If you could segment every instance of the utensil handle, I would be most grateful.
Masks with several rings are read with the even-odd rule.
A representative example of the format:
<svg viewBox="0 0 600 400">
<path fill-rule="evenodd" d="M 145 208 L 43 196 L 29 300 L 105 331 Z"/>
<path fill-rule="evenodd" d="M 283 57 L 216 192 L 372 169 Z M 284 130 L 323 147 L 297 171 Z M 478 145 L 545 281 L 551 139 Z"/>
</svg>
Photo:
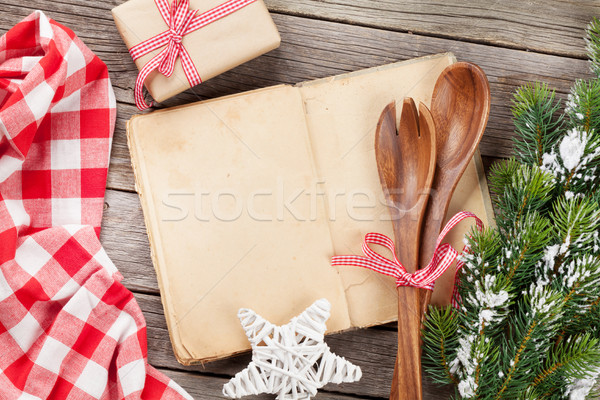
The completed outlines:
<svg viewBox="0 0 600 400">
<path fill-rule="evenodd" d="M 437 239 L 442 228 L 449 204 L 447 193 L 433 193 L 428 200 L 424 219 L 422 227 L 420 242 L 419 263 L 421 267 L 426 266 L 430 261 L 435 250 Z M 432 291 L 428 290 L 422 290 L 420 296 L 421 311 L 423 318 L 427 311 L 432 297 Z M 440 176 L 435 176 L 433 185 L 441 186 L 444 184 L 438 181 Z M 451 273 L 452 268 L 449 268 L 444 275 Z M 442 282 L 443 278 L 437 280 Z"/>
<path fill-rule="evenodd" d="M 422 400 L 421 344 L 421 318 L 419 294 L 419 289 L 412 287 L 398 287 L 398 346 L 397 355 L 390 397 L 390 400 Z"/>
<path fill-rule="evenodd" d="M 421 313 L 419 289 L 407 286 L 397 287 L 398 303 L 398 344 L 396 361 L 390 396 L 390 400 L 422 400 L 421 347 Z M 407 272 L 413 273 L 417 270 L 419 255 L 419 236 L 415 237 L 415 232 L 419 232 L 418 223 L 413 222 L 414 226 L 409 229 L 407 225 L 394 224 L 394 231 L 396 251 Z M 413 215 L 406 215 L 412 221 Z"/>
</svg>

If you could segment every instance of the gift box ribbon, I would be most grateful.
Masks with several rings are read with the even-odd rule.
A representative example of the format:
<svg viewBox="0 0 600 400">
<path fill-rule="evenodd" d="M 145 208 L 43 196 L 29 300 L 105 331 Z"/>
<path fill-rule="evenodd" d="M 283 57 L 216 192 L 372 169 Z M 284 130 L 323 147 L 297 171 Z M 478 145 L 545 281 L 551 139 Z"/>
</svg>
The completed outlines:
<svg viewBox="0 0 600 400">
<path fill-rule="evenodd" d="M 159 11 L 168 28 L 167 30 L 130 48 L 129 52 L 134 61 L 147 54 L 166 45 L 166 47 L 146 64 L 139 73 L 135 85 L 135 101 L 137 106 L 141 111 L 152 106 L 145 102 L 143 95 L 143 84 L 152 71 L 157 70 L 169 78 L 173 73 L 176 59 L 181 56 L 183 70 L 191 87 L 201 83 L 202 81 L 197 69 L 193 62 L 189 53 L 181 43 L 184 36 L 224 17 L 256 1 L 257 0 L 230 0 L 201 14 L 197 14 L 197 10 L 189 10 L 189 0 L 174 0 L 171 4 L 166 0 L 154 0 Z"/>
<path fill-rule="evenodd" d="M 334 256 L 331 261 L 333 266 L 346 265 L 363 267 L 396 278 L 397 287 L 408 286 L 433 290 L 434 283 L 450 266 L 459 254 L 450 244 L 442 242 L 447 234 L 459 223 L 466 218 L 474 218 L 478 229 L 483 230 L 483 222 L 473 213 L 462 211 L 453 216 L 443 229 L 438 237 L 435 250 L 431 261 L 425 268 L 409 273 L 397 258 L 393 241 L 385 235 L 377 233 L 368 233 L 365 237 L 362 247 L 363 252 L 365 256 Z M 393 260 L 388 259 L 370 248 L 369 244 L 376 244 L 387 248 L 393 253 Z M 462 263 L 457 261 L 457 271 L 462 267 Z M 462 252 L 467 252 L 470 250 L 467 244 Z"/>
</svg>

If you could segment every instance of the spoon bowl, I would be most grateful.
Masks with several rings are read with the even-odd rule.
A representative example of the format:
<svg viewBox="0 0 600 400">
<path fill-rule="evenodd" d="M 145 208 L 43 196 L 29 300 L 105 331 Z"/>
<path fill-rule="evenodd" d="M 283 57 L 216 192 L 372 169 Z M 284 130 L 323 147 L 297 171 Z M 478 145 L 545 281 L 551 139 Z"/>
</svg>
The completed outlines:
<svg viewBox="0 0 600 400">
<path fill-rule="evenodd" d="M 436 129 L 436 141 L 437 159 L 432 188 L 432 195 L 428 202 L 421 239 L 420 266 L 426 266 L 432 258 L 438 236 L 442 228 L 451 198 L 460 179 L 471 160 L 483 135 L 488 120 L 491 101 L 489 83 L 483 70 L 475 64 L 464 62 L 458 62 L 447 67 L 440 75 L 435 85 L 432 97 L 431 110 Z M 421 302 L 424 313 L 428 307 L 432 291 L 423 291 Z M 449 303 L 449 299 L 441 298 L 435 301 L 440 304 Z M 444 283 L 444 276 L 441 276 L 440 283 Z"/>
<path fill-rule="evenodd" d="M 470 161 L 479 143 L 488 120 L 490 104 L 490 95 L 489 84 L 484 72 L 476 64 L 460 62 L 450 66 L 443 71 L 436 83 L 432 97 L 431 110 L 436 127 L 437 163 L 437 168 L 457 170 L 451 174 L 445 174 L 447 178 L 461 176 L 468 164 L 465 160 Z M 453 179 L 454 186 L 458 183 L 458 179 Z"/>
</svg>

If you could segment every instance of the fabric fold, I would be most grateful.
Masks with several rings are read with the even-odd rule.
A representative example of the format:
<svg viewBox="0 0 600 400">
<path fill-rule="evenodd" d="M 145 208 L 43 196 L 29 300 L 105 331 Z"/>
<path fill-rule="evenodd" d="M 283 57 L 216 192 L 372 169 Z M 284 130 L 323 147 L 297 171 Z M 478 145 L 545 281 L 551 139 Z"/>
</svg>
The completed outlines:
<svg viewBox="0 0 600 400">
<path fill-rule="evenodd" d="M 112 136 L 116 117 L 116 104 L 106 65 L 85 46 L 72 31 L 36 11 L 0 38 L 0 349 L 0 397 L 42 399 L 192 399 L 184 390 L 167 377 L 147 364 L 146 321 L 133 295 L 120 282 L 122 277 L 100 244 L 99 237 Z"/>
</svg>

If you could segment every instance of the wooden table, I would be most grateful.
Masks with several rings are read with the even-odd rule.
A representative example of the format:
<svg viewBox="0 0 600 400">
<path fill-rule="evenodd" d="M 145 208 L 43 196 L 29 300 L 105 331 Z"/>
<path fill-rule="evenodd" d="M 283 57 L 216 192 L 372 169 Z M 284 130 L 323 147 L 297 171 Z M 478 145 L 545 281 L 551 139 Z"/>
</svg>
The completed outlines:
<svg viewBox="0 0 600 400">
<path fill-rule="evenodd" d="M 512 131 L 510 106 L 512 93 L 518 86 L 534 80 L 546 81 L 563 98 L 575 79 L 589 76 L 588 63 L 585 58 L 584 28 L 594 15 L 600 16 L 600 2 L 591 0 L 453 0 L 449 1 L 415 0 L 265 0 L 281 33 L 283 43 L 279 49 L 213 79 L 167 102 L 163 106 L 171 106 L 282 83 L 294 83 L 440 52 L 453 51 L 458 59 L 475 62 L 485 70 L 491 83 L 492 107 L 488 127 L 480 147 L 487 166 L 497 158 L 510 156 Z M 194 367 L 182 367 L 172 354 L 139 201 L 135 189 L 125 135 L 125 123 L 136 111 L 133 98 L 133 88 L 137 71 L 113 23 L 110 10 L 124 0 L 28 0 L 1 0 L 0 5 L 0 32 L 4 32 L 35 9 L 42 9 L 50 17 L 71 28 L 108 65 L 118 103 L 118 115 L 108 179 L 101 239 L 108 253 L 123 275 L 123 283 L 134 292 L 147 320 L 149 362 L 174 379 L 197 399 L 220 398 L 222 385 L 250 361 L 247 355 Z M 380 327 L 330 336 L 326 340 L 334 351 L 362 367 L 363 377 L 359 383 L 328 386 L 318 395 L 317 399 L 387 398 L 394 364 L 396 337 L 393 327 Z M 425 399 L 445 399 L 451 392 L 424 382 Z"/>
</svg>

